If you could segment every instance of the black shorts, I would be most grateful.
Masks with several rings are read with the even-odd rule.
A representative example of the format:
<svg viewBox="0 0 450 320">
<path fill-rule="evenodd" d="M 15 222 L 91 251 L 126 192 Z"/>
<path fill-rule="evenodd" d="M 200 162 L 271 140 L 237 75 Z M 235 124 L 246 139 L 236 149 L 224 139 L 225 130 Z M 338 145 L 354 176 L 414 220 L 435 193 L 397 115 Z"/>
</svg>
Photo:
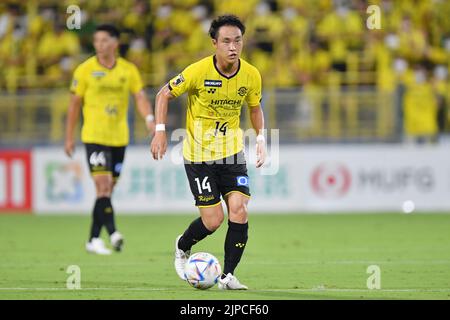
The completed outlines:
<svg viewBox="0 0 450 320">
<path fill-rule="evenodd" d="M 243 152 L 240 152 L 232 156 L 212 162 L 207 162 L 195 163 L 185 160 L 185 170 L 188 178 L 191 191 L 194 196 L 196 206 L 201 207 L 205 207 L 217 205 L 221 201 L 220 196 L 224 197 L 231 192 L 236 191 L 250 197 L 249 182 L 245 160 Z"/>
<path fill-rule="evenodd" d="M 90 170 L 91 174 L 94 176 L 98 174 L 105 174 L 112 173 L 113 178 L 117 179 L 120 175 L 124 159 L 125 151 L 126 147 L 114 147 L 96 144 L 86 143 L 86 150 L 87 160 Z"/>
</svg>

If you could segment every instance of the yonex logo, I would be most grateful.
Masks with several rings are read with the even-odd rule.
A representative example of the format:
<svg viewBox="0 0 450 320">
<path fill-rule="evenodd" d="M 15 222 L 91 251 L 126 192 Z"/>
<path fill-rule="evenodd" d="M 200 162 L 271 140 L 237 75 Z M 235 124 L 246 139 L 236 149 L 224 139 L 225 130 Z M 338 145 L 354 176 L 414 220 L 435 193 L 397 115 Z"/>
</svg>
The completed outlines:
<svg viewBox="0 0 450 320">
<path fill-rule="evenodd" d="M 237 243 L 236 242 L 235 247 L 242 248 L 246 245 L 243 243 Z"/>
<path fill-rule="evenodd" d="M 217 91 L 216 90 L 215 88 L 211 88 L 207 90 L 208 93 L 213 94 Z"/>
<path fill-rule="evenodd" d="M 248 182 L 248 177 L 246 176 L 240 176 L 238 177 L 237 178 L 237 185 L 240 186 L 248 186 L 249 180 Z"/>
</svg>

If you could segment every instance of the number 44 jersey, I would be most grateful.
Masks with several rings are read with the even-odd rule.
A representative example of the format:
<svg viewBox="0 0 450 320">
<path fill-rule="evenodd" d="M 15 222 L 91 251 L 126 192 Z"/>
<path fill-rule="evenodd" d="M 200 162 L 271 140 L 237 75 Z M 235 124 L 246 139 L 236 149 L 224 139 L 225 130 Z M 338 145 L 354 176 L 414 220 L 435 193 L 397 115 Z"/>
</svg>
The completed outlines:
<svg viewBox="0 0 450 320">
<path fill-rule="evenodd" d="M 88 59 L 77 67 L 74 74 L 70 90 L 74 94 L 83 98 L 83 125 L 81 133 L 81 138 L 84 143 L 92 143 L 115 147 L 126 146 L 129 141 L 129 130 L 127 117 L 130 93 L 135 94 L 143 89 L 143 84 L 137 67 L 133 64 L 122 58 L 118 57 L 115 64 L 112 68 L 107 68 L 100 64 L 96 56 Z"/>
<path fill-rule="evenodd" d="M 188 92 L 186 125 L 187 135 L 183 145 L 183 155 L 186 160 L 194 162 L 201 162 L 222 159 L 239 152 L 243 149 L 243 135 L 240 126 L 240 116 L 242 107 L 245 101 L 250 108 L 259 107 L 261 100 L 261 77 L 259 71 L 253 66 L 240 58 L 237 71 L 232 76 L 226 76 L 221 73 L 216 66 L 215 56 L 209 56 L 189 66 L 178 75 L 169 81 L 168 85 L 173 96 L 177 97 Z"/>
</svg>

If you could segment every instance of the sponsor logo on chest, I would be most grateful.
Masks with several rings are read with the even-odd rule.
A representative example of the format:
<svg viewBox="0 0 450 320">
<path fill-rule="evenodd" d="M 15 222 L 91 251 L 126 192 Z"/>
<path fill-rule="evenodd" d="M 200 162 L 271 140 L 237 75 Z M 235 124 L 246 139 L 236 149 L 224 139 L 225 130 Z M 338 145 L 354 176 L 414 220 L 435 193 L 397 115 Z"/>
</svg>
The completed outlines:
<svg viewBox="0 0 450 320">
<path fill-rule="evenodd" d="M 101 78 L 105 76 L 107 74 L 103 71 L 94 71 L 90 74 L 95 78 Z"/>
<path fill-rule="evenodd" d="M 204 80 L 204 86 L 207 87 L 222 87 L 222 80 Z"/>
</svg>

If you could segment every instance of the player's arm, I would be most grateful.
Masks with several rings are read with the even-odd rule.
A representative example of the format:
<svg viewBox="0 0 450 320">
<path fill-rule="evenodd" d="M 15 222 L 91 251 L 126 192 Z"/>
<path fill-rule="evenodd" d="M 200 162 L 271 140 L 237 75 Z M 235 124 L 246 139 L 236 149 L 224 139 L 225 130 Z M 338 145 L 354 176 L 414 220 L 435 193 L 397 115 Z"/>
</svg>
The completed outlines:
<svg viewBox="0 0 450 320">
<path fill-rule="evenodd" d="M 266 155 L 266 151 L 264 133 L 264 117 L 262 109 L 260 104 L 256 106 L 250 107 L 250 117 L 252 125 L 257 135 L 257 139 L 256 150 L 257 160 L 256 167 L 259 168 L 264 164 Z"/>
<path fill-rule="evenodd" d="M 75 146 L 74 135 L 74 130 L 78 120 L 82 103 L 83 98 L 75 94 L 72 94 L 70 99 L 67 118 L 66 121 L 65 147 L 65 153 L 71 158 L 74 151 Z"/>
<path fill-rule="evenodd" d="M 151 144 L 151 152 L 155 160 L 162 159 L 167 149 L 167 138 L 165 130 L 165 125 L 167 118 L 168 106 L 169 100 L 170 100 L 176 97 L 172 94 L 168 84 L 167 84 L 156 94 L 155 105 L 156 129 L 154 137 Z"/>
<path fill-rule="evenodd" d="M 146 94 L 144 90 L 143 89 L 138 92 L 134 94 L 137 109 L 140 114 L 145 120 L 147 129 L 149 130 L 150 135 L 151 137 L 154 133 L 155 129 L 155 121 L 151 103 Z"/>
</svg>

